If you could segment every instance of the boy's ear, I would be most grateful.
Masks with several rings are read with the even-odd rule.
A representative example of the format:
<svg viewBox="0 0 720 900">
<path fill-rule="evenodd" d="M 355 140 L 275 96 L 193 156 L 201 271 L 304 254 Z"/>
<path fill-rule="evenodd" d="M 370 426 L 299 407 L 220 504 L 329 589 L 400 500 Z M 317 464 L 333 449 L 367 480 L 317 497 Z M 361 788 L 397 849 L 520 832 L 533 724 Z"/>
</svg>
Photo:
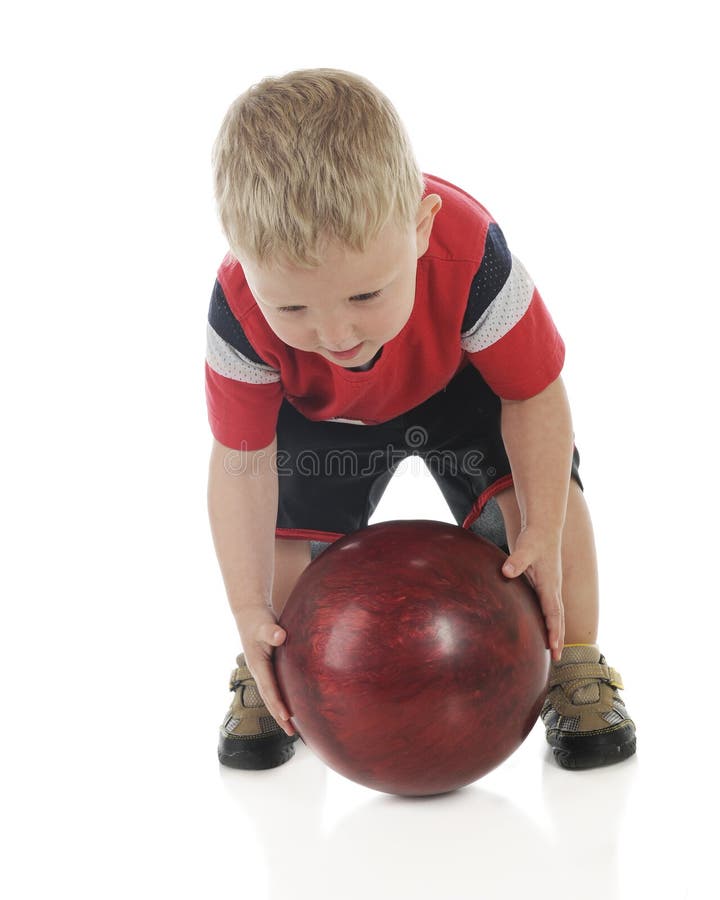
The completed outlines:
<svg viewBox="0 0 720 900">
<path fill-rule="evenodd" d="M 436 194 L 430 194 L 423 198 L 418 209 L 416 237 L 417 243 L 417 257 L 420 258 L 427 250 L 435 216 L 441 208 L 442 204 L 442 200 L 440 196 Z"/>
</svg>

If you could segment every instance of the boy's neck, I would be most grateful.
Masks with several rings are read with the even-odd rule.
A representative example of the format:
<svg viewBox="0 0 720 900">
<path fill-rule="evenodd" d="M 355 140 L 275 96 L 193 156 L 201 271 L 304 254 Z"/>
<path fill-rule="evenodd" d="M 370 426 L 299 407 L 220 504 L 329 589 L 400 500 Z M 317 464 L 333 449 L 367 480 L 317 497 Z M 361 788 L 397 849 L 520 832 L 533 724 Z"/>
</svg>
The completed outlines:
<svg viewBox="0 0 720 900">
<path fill-rule="evenodd" d="M 348 367 L 349 371 L 364 371 L 368 370 L 373 367 L 376 362 L 380 357 L 384 348 L 382 346 L 378 351 L 372 359 L 366 363 L 362 365 L 354 367 Z"/>
</svg>

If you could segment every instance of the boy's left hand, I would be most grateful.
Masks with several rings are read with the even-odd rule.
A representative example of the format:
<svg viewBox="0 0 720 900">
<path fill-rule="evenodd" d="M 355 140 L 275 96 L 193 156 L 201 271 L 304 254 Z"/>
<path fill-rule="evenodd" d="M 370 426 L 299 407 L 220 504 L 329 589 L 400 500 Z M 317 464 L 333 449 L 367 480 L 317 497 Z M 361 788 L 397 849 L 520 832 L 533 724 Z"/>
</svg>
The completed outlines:
<svg viewBox="0 0 720 900">
<path fill-rule="evenodd" d="M 529 578 L 539 597 L 542 610 L 546 623 L 552 659 L 556 661 L 560 659 L 564 640 L 564 613 L 561 590 L 562 586 L 561 535 L 530 527 L 521 531 L 511 554 L 503 565 L 502 574 L 509 578 L 514 578 L 524 573 Z"/>
</svg>

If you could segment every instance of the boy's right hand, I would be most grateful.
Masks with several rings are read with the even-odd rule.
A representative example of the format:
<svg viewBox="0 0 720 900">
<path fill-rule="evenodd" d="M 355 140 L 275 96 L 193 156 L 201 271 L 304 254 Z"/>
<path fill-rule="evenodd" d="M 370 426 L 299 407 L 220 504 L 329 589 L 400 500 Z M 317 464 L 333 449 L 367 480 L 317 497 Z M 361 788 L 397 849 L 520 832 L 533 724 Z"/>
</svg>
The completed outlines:
<svg viewBox="0 0 720 900">
<path fill-rule="evenodd" d="M 272 660 L 273 649 L 285 642 L 287 634 L 278 624 L 275 617 L 269 607 L 259 605 L 255 607 L 246 607 L 236 619 L 245 656 L 245 660 L 257 685 L 259 693 L 269 712 L 289 737 L 295 735 L 295 730 L 290 720 L 290 714 L 281 697 L 275 676 Z"/>
</svg>

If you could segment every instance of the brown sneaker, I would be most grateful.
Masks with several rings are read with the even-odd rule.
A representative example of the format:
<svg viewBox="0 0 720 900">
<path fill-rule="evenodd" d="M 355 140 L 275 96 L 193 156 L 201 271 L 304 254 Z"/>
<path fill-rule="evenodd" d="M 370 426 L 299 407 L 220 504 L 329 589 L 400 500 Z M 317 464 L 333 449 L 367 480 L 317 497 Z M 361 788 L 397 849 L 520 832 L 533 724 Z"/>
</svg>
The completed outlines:
<svg viewBox="0 0 720 900">
<path fill-rule="evenodd" d="M 218 756 L 221 764 L 235 768 L 255 770 L 272 768 L 281 765 L 294 755 L 294 744 L 298 738 L 297 734 L 289 737 L 275 721 L 263 703 L 254 680 L 245 662 L 244 653 L 236 658 L 237 668 L 231 673 L 229 688 L 235 695 L 231 706 L 220 729 Z"/>
<path fill-rule="evenodd" d="M 540 714 L 546 729 L 546 737 L 557 761 L 563 768 L 582 769 L 605 765 L 620 761 L 634 754 L 636 750 L 635 725 L 628 715 L 623 701 L 617 693 L 623 686 L 619 673 L 607 666 L 606 661 L 595 645 L 569 645 L 563 649 L 560 661 L 552 664 L 548 695 Z"/>
</svg>

